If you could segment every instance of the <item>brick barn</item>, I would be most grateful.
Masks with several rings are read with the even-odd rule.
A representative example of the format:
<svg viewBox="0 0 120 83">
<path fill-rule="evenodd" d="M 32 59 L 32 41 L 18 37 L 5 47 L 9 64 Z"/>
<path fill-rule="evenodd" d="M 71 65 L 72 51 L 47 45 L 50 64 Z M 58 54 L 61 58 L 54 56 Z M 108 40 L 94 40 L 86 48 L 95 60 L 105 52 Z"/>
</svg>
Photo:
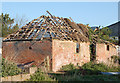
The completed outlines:
<svg viewBox="0 0 120 83">
<path fill-rule="evenodd" d="M 117 49 L 116 45 L 108 43 L 97 43 L 96 46 L 96 59 L 98 62 L 102 62 L 106 64 L 111 64 L 111 57 L 114 56 L 118 56 L 118 53 L 116 47 Z"/>
<path fill-rule="evenodd" d="M 63 65 L 66 65 L 71 63 L 75 65 L 80 65 L 80 66 L 90 61 L 90 52 L 89 47 L 90 43 L 88 39 L 88 30 L 87 26 L 82 24 L 78 24 L 67 18 L 57 17 L 56 17 L 52 15 L 47 11 L 48 15 L 43 15 L 38 18 L 33 20 L 21 28 L 16 32 L 12 34 L 11 34 L 3 40 L 3 42 L 2 47 L 3 45 L 2 53 L 3 57 L 20 65 L 28 66 L 35 65 L 39 67 L 44 65 L 47 64 L 49 70 L 51 70 L 55 72 L 59 70 Z M 47 63 L 44 62 L 46 61 Z"/>
</svg>

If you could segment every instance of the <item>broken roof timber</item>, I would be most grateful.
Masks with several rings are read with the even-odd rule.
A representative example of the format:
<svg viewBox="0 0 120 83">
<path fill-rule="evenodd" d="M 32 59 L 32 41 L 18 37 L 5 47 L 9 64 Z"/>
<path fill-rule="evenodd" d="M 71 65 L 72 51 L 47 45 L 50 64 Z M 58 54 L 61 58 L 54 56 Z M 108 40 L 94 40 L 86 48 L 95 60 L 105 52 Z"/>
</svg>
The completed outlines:
<svg viewBox="0 0 120 83">
<path fill-rule="evenodd" d="M 85 42 L 89 41 L 87 36 L 83 33 L 85 33 L 85 31 L 82 31 L 84 30 L 79 27 L 81 26 L 75 23 L 76 22 L 71 22 L 68 18 L 56 17 L 51 14 L 47 11 L 47 12 L 49 15 L 47 16 L 43 15 L 39 17 L 38 18 L 33 20 L 21 28 L 16 32 L 12 34 L 11 34 L 3 40 L 6 41 L 14 41 L 12 40 L 17 41 L 22 40 L 26 41 L 24 40 L 30 40 L 34 39 L 38 40 L 42 40 L 43 38 L 48 36 L 50 38 L 55 38 L 61 40 L 68 40 L 81 42 Z"/>
</svg>

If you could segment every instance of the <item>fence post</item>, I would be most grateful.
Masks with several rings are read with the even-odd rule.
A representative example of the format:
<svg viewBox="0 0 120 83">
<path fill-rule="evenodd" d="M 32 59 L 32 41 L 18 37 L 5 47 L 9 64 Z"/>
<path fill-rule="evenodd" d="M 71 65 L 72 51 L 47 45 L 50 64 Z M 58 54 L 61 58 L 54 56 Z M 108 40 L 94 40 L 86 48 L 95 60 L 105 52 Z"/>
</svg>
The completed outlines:
<svg viewBox="0 0 120 83">
<path fill-rule="evenodd" d="M 49 62 L 49 56 L 47 56 L 47 69 L 49 72 L 49 65 L 50 67 Z"/>
</svg>

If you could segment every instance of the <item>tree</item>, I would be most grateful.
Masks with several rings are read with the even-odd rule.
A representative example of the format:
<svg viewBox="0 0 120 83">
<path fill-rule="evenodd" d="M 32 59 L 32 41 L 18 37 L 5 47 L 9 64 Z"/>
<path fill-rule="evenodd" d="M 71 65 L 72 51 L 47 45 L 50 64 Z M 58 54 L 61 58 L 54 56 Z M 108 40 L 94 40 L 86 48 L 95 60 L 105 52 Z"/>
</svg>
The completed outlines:
<svg viewBox="0 0 120 83">
<path fill-rule="evenodd" d="M 111 30 L 107 27 L 102 27 L 104 28 L 100 29 L 98 35 L 101 39 L 109 41 L 110 39 L 109 35 L 111 34 Z"/>
<path fill-rule="evenodd" d="M 9 15 L 10 14 L 5 14 L 4 16 L 3 12 L 0 16 L 1 17 L 0 20 L 0 24 L 2 27 L 1 26 L 2 31 L 1 29 L 2 33 L 0 36 L 3 37 L 5 37 L 10 34 L 14 32 L 19 29 L 18 24 L 15 24 L 14 26 L 14 19 L 10 18 Z"/>
<path fill-rule="evenodd" d="M 27 23 L 25 22 L 29 22 L 28 21 L 25 15 L 22 15 L 21 17 L 17 15 L 16 15 L 15 19 L 15 23 L 19 26 L 17 27 L 21 27 L 25 25 Z"/>
<path fill-rule="evenodd" d="M 100 27 L 97 30 L 93 31 L 92 28 L 88 27 L 89 30 L 89 39 L 91 43 L 96 43 L 96 42 L 100 42 L 102 40 L 108 41 L 112 43 L 114 43 L 117 44 L 118 42 L 117 40 L 114 39 L 110 39 L 109 35 L 111 34 L 112 31 L 108 27 L 102 27 L 101 30 Z M 100 40 L 100 39 L 102 39 Z"/>
<path fill-rule="evenodd" d="M 16 32 L 19 28 L 18 24 L 15 24 L 12 28 L 12 32 L 11 30 L 12 33 Z"/>
<path fill-rule="evenodd" d="M 2 77 L 10 76 L 17 75 L 21 73 L 21 69 L 17 67 L 18 66 L 14 63 L 9 61 L 4 58 L 2 58 Z"/>
</svg>

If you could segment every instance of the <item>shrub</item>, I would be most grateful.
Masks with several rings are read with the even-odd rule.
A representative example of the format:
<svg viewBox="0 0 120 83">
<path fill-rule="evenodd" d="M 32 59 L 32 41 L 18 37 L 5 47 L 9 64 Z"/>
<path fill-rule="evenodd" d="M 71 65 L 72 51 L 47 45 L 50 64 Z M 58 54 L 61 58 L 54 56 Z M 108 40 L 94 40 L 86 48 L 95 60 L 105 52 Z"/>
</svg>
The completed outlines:
<svg viewBox="0 0 120 83">
<path fill-rule="evenodd" d="M 32 65 L 31 67 L 36 67 L 36 65 Z"/>
<path fill-rule="evenodd" d="M 108 72 L 116 72 L 120 71 L 118 67 L 113 67 L 115 66 L 110 67 L 102 63 L 96 64 L 92 62 L 90 62 L 85 64 L 81 67 L 84 69 L 95 71 Z"/>
<path fill-rule="evenodd" d="M 119 65 L 120 63 L 120 57 L 119 55 L 118 59 Z"/>
<path fill-rule="evenodd" d="M 89 75 L 84 75 L 86 76 L 82 75 L 84 76 L 78 76 L 78 75 L 74 77 L 72 76 L 70 77 L 66 77 L 67 80 L 70 81 L 90 81 L 94 83 L 93 81 L 97 81 L 95 82 L 100 81 L 120 81 L 120 80 L 117 76 L 103 75 L 91 75 L 93 76 Z M 69 79 L 67 79 L 67 78 L 68 78 Z"/>
<path fill-rule="evenodd" d="M 62 66 L 61 70 L 67 71 L 72 70 L 76 68 L 73 64 L 70 63 L 69 65 Z"/>
<path fill-rule="evenodd" d="M 58 75 L 56 76 L 55 76 L 57 80 L 62 81 L 68 81 L 66 82 L 70 81 L 68 82 L 75 81 L 85 81 L 85 83 L 89 82 L 87 81 L 92 81 L 90 82 L 95 81 L 95 82 L 99 81 L 120 81 L 120 78 L 116 75 Z M 93 82 L 93 83 L 94 83 L 94 82 Z"/>
<path fill-rule="evenodd" d="M 74 70 L 70 70 L 65 73 L 65 75 L 81 75 L 83 73 L 79 70 L 81 69 L 72 69 Z"/>
<path fill-rule="evenodd" d="M 27 81 L 52 81 L 52 80 L 48 75 L 41 71 L 41 69 L 37 69 L 39 70 L 34 73 L 36 74 L 31 75 L 30 79 Z"/>
<path fill-rule="evenodd" d="M 9 76 L 17 75 L 21 73 L 21 69 L 19 69 L 15 63 L 10 62 L 6 61 L 3 57 L 2 60 L 2 77 Z"/>
<path fill-rule="evenodd" d="M 114 62 L 115 64 L 119 59 L 119 57 L 115 55 L 111 56 L 111 58 Z"/>
</svg>

